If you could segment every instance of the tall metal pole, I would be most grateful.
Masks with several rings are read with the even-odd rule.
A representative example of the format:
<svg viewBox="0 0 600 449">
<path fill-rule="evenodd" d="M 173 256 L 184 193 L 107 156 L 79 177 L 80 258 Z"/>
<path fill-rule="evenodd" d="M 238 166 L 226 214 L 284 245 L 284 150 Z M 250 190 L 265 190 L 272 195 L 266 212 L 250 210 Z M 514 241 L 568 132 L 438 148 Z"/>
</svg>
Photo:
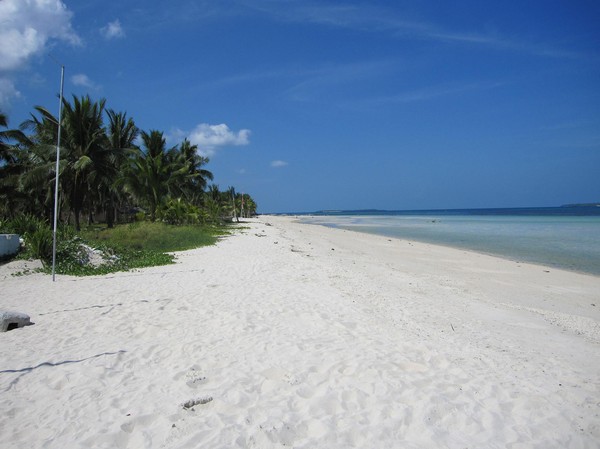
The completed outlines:
<svg viewBox="0 0 600 449">
<path fill-rule="evenodd" d="M 242 191 L 241 202 L 241 210 L 240 214 L 243 219 L 244 217 L 244 194 Z"/>
<path fill-rule="evenodd" d="M 57 241 L 57 229 L 58 207 L 59 173 L 60 151 L 61 135 L 62 113 L 64 79 L 64 73 L 65 67 L 61 64 L 61 77 L 59 101 L 58 131 L 56 153 L 55 183 L 54 213 L 53 228 L 53 243 L 52 266 L 52 281 L 55 282 L 56 247 Z"/>
<path fill-rule="evenodd" d="M 239 222 L 239 220 L 237 216 L 235 201 L 235 191 L 233 187 L 231 187 L 231 191 L 233 207 L 233 212 L 234 218 L 236 222 Z"/>
</svg>

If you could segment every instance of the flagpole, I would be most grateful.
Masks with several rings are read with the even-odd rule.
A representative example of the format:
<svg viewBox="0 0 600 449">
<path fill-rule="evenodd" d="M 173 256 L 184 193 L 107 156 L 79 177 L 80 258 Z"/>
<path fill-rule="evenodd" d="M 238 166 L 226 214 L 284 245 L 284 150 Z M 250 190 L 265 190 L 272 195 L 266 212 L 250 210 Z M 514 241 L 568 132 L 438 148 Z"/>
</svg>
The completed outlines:
<svg viewBox="0 0 600 449">
<path fill-rule="evenodd" d="M 57 228 L 58 206 L 59 173 L 60 151 L 61 135 L 62 113 L 64 78 L 65 67 L 61 64 L 61 80 L 60 85 L 59 106 L 58 127 L 58 131 L 56 151 L 55 185 L 54 209 L 53 232 L 53 242 L 52 265 L 52 281 L 55 282 L 56 249 L 57 239 Z"/>
</svg>

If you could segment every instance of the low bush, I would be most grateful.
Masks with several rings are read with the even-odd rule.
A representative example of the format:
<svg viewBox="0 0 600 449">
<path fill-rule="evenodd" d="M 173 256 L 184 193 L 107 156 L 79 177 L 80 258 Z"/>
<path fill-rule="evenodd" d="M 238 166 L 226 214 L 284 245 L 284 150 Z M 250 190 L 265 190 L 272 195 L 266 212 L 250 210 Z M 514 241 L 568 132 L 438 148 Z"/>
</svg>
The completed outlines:
<svg viewBox="0 0 600 449">
<path fill-rule="evenodd" d="M 173 263 L 175 258 L 170 252 L 185 250 L 213 244 L 219 237 L 228 233 L 227 228 L 202 225 L 170 225 L 163 222 L 151 222 L 143 221 L 128 224 L 118 225 L 111 229 L 95 226 L 91 226 L 77 233 L 72 226 L 60 225 L 57 230 L 56 273 L 74 275 L 99 275 L 114 272 Z M 45 221 L 30 216 L 26 216 L 0 223 L 0 227 L 3 231 L 21 234 L 25 241 L 25 251 L 17 257 L 42 259 L 45 271 L 50 270 L 52 261 L 53 231 Z M 95 252 L 105 259 L 104 263 L 94 264 L 90 263 L 90 251 Z"/>
<path fill-rule="evenodd" d="M 169 199 L 157 209 L 156 213 L 157 219 L 171 225 L 192 224 L 196 224 L 199 222 L 200 210 L 198 207 L 186 202 L 180 198 L 175 199 Z"/>
<path fill-rule="evenodd" d="M 49 226 L 44 223 L 40 223 L 36 229 L 32 232 L 28 232 L 24 234 L 24 239 L 26 243 L 26 247 L 29 254 L 32 258 L 40 259 L 44 265 L 48 265 L 52 263 L 53 237 L 53 233 Z"/>
<path fill-rule="evenodd" d="M 3 228 L 3 232 L 10 233 L 18 234 L 22 236 L 35 233 L 41 226 L 48 226 L 47 222 L 44 220 L 35 216 L 28 214 L 19 215 L 9 220 L 4 221 Z"/>
</svg>

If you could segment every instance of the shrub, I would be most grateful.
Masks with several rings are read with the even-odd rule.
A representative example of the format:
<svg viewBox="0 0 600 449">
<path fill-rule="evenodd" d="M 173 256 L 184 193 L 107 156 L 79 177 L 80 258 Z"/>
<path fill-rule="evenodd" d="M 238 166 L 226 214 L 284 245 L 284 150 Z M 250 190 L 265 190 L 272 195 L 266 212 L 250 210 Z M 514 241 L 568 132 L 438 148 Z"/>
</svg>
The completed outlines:
<svg viewBox="0 0 600 449">
<path fill-rule="evenodd" d="M 53 233 L 49 226 L 44 223 L 40 223 L 40 225 L 32 232 L 25 233 L 25 240 L 28 250 L 32 257 L 41 259 L 44 264 L 47 265 L 52 263 Z"/>
<path fill-rule="evenodd" d="M 205 208 L 208 217 L 208 221 L 216 224 L 222 222 L 222 215 L 223 209 L 217 200 L 211 198 L 207 198 Z"/>
<path fill-rule="evenodd" d="M 7 221 L 5 226 L 10 233 L 14 233 L 23 236 L 34 233 L 41 226 L 48 226 L 44 220 L 29 214 L 22 214 L 24 215 L 19 215 L 10 220 Z"/>
<path fill-rule="evenodd" d="M 62 241 L 66 241 L 75 239 L 77 237 L 77 233 L 74 227 L 69 225 L 63 224 L 59 224 L 57 230 L 57 240 L 58 242 Z"/>
<path fill-rule="evenodd" d="M 170 199 L 158 208 L 157 209 L 156 215 L 158 219 L 168 224 L 175 224 L 179 225 L 184 224 L 197 224 L 199 220 L 199 216 L 200 212 L 199 208 L 179 198 L 175 199 Z"/>
</svg>

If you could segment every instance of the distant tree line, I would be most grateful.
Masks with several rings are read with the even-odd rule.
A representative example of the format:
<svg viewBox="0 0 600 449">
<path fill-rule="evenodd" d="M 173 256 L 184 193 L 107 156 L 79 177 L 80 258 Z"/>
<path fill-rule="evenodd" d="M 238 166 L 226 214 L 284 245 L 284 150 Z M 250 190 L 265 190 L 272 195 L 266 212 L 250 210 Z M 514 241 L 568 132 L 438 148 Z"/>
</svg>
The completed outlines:
<svg viewBox="0 0 600 449">
<path fill-rule="evenodd" d="M 101 219 L 111 228 L 116 223 L 136 219 L 160 220 L 169 223 L 215 223 L 243 216 L 251 216 L 256 213 L 257 205 L 250 195 L 236 193 L 233 186 L 222 192 L 216 184 L 209 185 L 214 175 L 205 168 L 210 160 L 198 154 L 198 148 L 187 139 L 175 146 L 168 148 L 163 132 L 155 130 L 142 131 L 126 113 L 107 109 L 105 100 L 92 101 L 89 96 L 73 96 L 72 101 L 63 98 L 62 108 L 59 183 L 60 221 L 71 223 L 79 231 L 83 219 L 90 223 Z M 7 115 L 0 113 L 0 219 L 10 219 L 23 214 L 33 215 L 51 222 L 53 217 L 58 119 L 45 108 L 37 106 L 31 116 L 16 129 L 8 129 Z"/>
</svg>

